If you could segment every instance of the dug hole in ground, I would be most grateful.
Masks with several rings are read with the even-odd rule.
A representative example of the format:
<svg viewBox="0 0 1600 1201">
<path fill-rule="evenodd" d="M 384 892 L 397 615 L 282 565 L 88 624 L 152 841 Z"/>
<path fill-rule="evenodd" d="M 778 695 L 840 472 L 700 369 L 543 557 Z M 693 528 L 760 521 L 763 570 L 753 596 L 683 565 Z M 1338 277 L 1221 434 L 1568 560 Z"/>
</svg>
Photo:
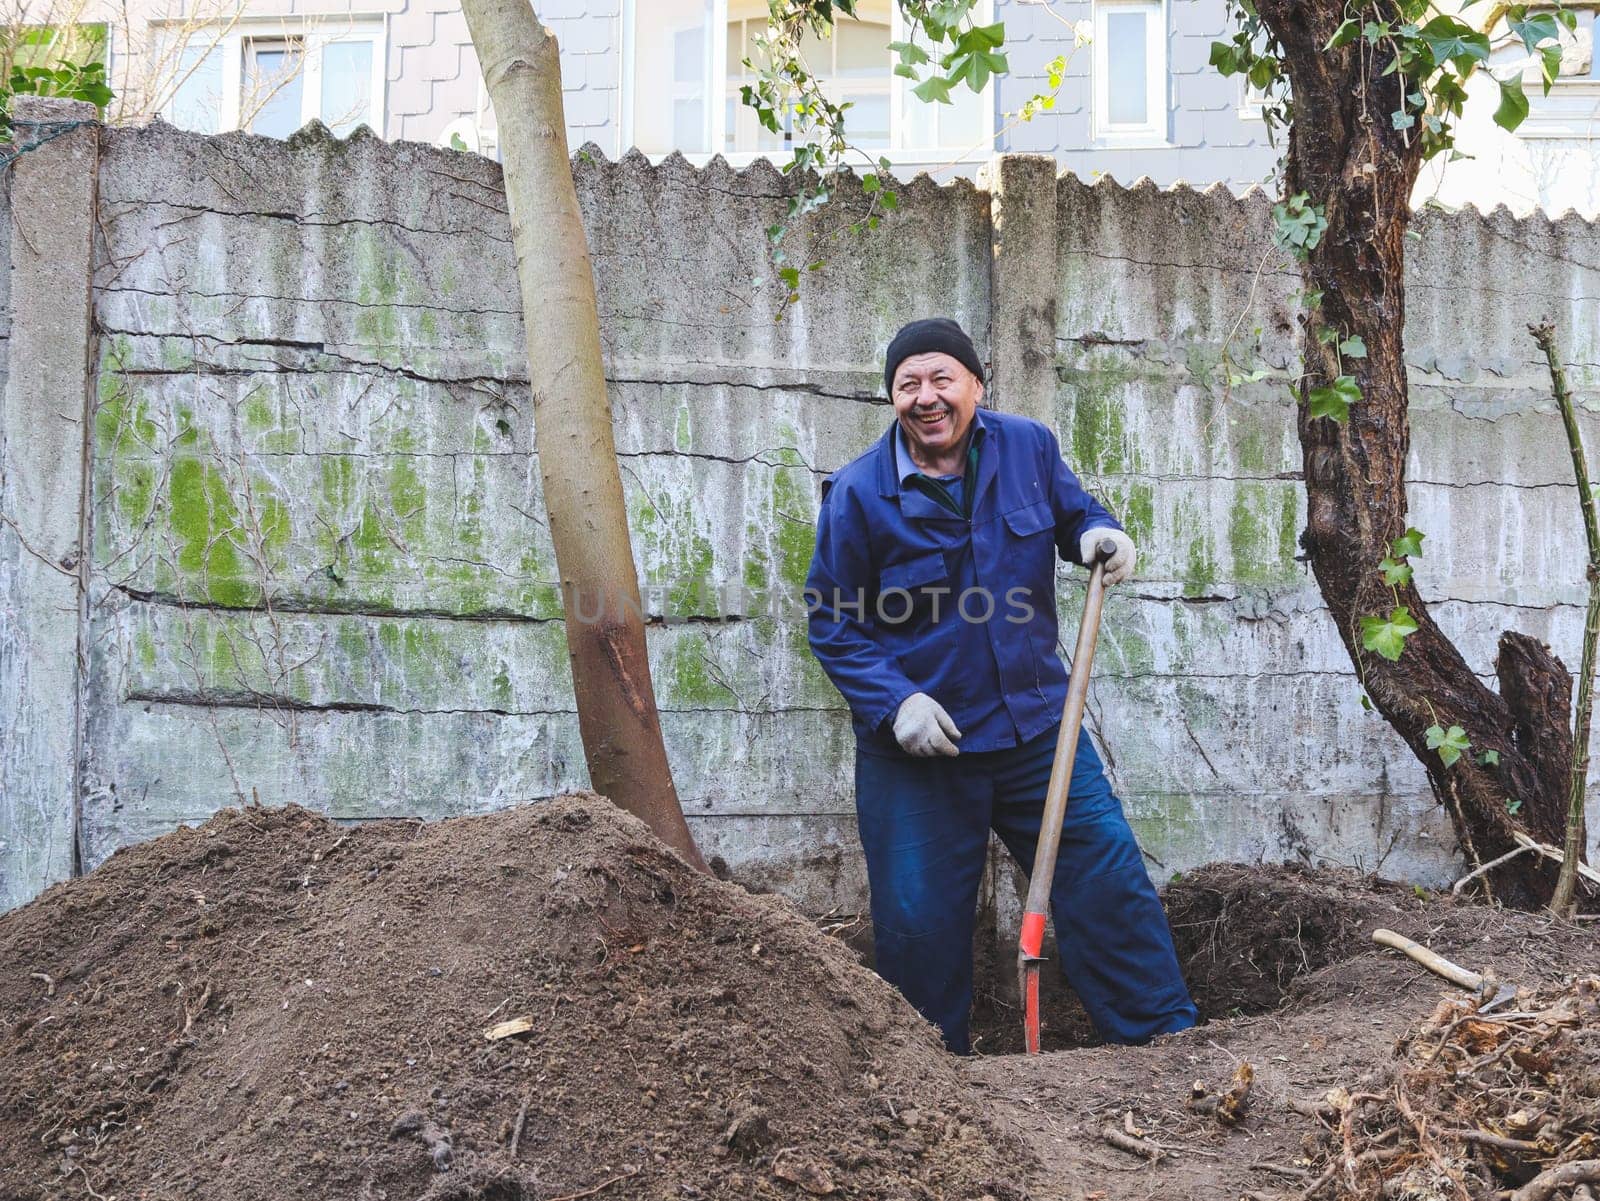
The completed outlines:
<svg viewBox="0 0 1600 1201">
<path fill-rule="evenodd" d="M 1171 886 L 1164 899 L 1205 1025 L 1146 1048 L 1078 1047 L 1037 1056 L 948 1057 L 933 1030 L 844 946 L 782 902 L 691 871 L 634 819 L 594 796 L 571 796 L 478 817 L 340 827 L 304 809 L 241 808 L 117 854 L 103 866 L 0 918 L 0 1200 L 165 1198 L 550 1201 L 628 1198 L 1088 1199 L 1290 1197 L 1582 1199 L 1600 1151 L 1600 1000 L 1593 935 L 1585 927 L 1325 872 L 1215 866 Z M 1524 988 L 1513 1004 L 1479 1016 L 1472 999 L 1368 938 L 1383 925 Z M 1060 1006 L 1047 1014 L 1061 1043 L 1080 1020 Z"/>
</svg>

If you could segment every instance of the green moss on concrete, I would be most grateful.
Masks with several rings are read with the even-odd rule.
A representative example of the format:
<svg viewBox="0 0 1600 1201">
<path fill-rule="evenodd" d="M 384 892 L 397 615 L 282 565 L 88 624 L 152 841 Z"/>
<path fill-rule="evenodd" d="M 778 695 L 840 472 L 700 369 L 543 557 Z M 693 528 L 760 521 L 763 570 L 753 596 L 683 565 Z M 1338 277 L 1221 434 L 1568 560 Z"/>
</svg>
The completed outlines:
<svg viewBox="0 0 1600 1201">
<path fill-rule="evenodd" d="M 342 515 L 353 503 L 356 493 L 356 461 L 352 456 L 334 455 L 325 455 L 320 458 L 319 469 L 322 499 L 334 513 Z"/>
<path fill-rule="evenodd" d="M 1110 674 L 1129 676 L 1147 676 L 1155 670 L 1155 648 L 1140 625 L 1136 615 L 1123 616 L 1119 610 L 1108 615 L 1101 645 L 1107 653 L 1106 664 Z M 1082 610 L 1078 592 L 1076 588 L 1069 604 L 1069 611 L 1061 614 L 1061 629 L 1074 630 Z M 1101 661 L 1097 658 L 1096 665 L 1098 670 Z"/>
<path fill-rule="evenodd" d="M 184 457 L 174 462 L 170 478 L 169 507 L 171 526 L 179 542 L 178 571 L 191 582 L 198 582 L 205 598 L 216 604 L 242 607 L 258 603 L 262 590 L 258 581 L 247 576 L 243 559 L 233 540 L 243 536 L 236 507 L 223 476 L 199 459 Z"/>
<path fill-rule="evenodd" d="M 1133 373 L 1106 365 L 1075 374 L 1072 385 L 1070 465 L 1078 472 L 1093 476 L 1135 471 L 1135 448 L 1130 446 L 1125 421 L 1125 398 L 1128 384 L 1134 377 Z"/>
<path fill-rule="evenodd" d="M 1289 579 L 1295 575 L 1294 548 L 1298 533 L 1296 519 L 1297 505 L 1294 487 L 1285 483 L 1242 481 L 1236 484 L 1230 512 L 1229 541 L 1235 579 L 1244 582 L 1269 582 Z"/>
<path fill-rule="evenodd" d="M 770 583 L 769 562 L 765 549 L 765 532 L 759 524 L 750 520 L 746 525 L 744 548 L 741 572 L 743 586 L 749 593 L 764 594 Z"/>
<path fill-rule="evenodd" d="M 406 524 L 408 535 L 414 528 L 419 534 L 425 527 L 427 488 L 417 471 L 415 461 L 405 457 L 397 457 L 391 464 L 388 475 L 388 488 L 390 501 L 397 518 Z"/>
<path fill-rule="evenodd" d="M 506 712 L 512 711 L 514 707 L 514 699 L 508 664 L 500 659 L 498 669 L 491 682 L 491 702 L 494 707 Z"/>
<path fill-rule="evenodd" d="M 1198 530 L 1191 536 L 1187 549 L 1183 572 L 1184 593 L 1188 596 L 1204 595 L 1210 592 L 1217 579 L 1217 568 L 1209 534 L 1203 530 Z"/>
<path fill-rule="evenodd" d="M 1137 805 L 1128 807 L 1127 818 L 1140 844 L 1151 854 L 1164 861 L 1206 858 L 1199 841 L 1204 837 L 1205 825 L 1199 802 L 1191 796 L 1168 794 L 1160 797 L 1153 806 Z"/>
<path fill-rule="evenodd" d="M 124 335 L 114 335 L 105 341 L 97 374 L 94 426 L 96 450 L 103 455 L 131 454 L 155 448 L 159 432 L 143 392 L 134 379 L 124 373 L 124 367 L 132 353 L 131 340 Z"/>
<path fill-rule="evenodd" d="M 1299 489 L 1295 487 L 1284 487 L 1280 499 L 1278 563 L 1281 575 L 1296 576 L 1298 566 L 1295 561 L 1299 550 L 1300 525 L 1299 518 Z"/>
<path fill-rule="evenodd" d="M 180 406 L 177 410 L 177 432 L 174 444 L 181 447 L 198 447 L 201 443 L 201 434 L 194 410 L 186 406 Z"/>
<path fill-rule="evenodd" d="M 1255 414 L 1248 414 L 1234 424 L 1239 431 L 1235 443 L 1236 474 L 1266 474 L 1275 469 L 1269 466 L 1265 434 Z"/>
<path fill-rule="evenodd" d="M 160 350 L 163 368 L 169 372 L 177 374 L 186 373 L 193 370 L 195 363 L 192 340 L 173 337 L 162 337 L 160 341 Z"/>
<path fill-rule="evenodd" d="M 1155 529 L 1154 512 L 1154 487 L 1147 483 L 1136 483 L 1130 485 L 1125 492 L 1119 508 L 1115 514 L 1137 546 L 1149 545 Z"/>
<path fill-rule="evenodd" d="M 142 669 L 147 672 L 153 672 L 157 663 L 157 651 L 154 637 L 149 627 L 141 626 L 134 635 L 134 649 Z"/>
<path fill-rule="evenodd" d="M 352 235 L 355 278 L 355 297 L 359 305 L 354 318 L 354 334 L 361 344 L 382 347 L 401 347 L 406 344 L 404 324 L 398 303 L 409 275 L 400 262 L 401 249 L 376 226 L 358 226 Z"/>
<path fill-rule="evenodd" d="M 261 434 L 275 429 L 278 424 L 278 415 L 270 400 L 270 395 L 266 386 L 257 386 L 251 390 L 245 398 L 241 408 L 246 431 L 253 434 Z"/>
<path fill-rule="evenodd" d="M 777 582 L 797 596 L 803 590 L 815 546 L 816 528 L 809 520 L 814 512 L 810 474 L 803 467 L 775 468 L 772 484 L 772 510 L 776 548 L 776 568 Z"/>
<path fill-rule="evenodd" d="M 111 469 L 116 488 L 117 510 L 129 527 L 134 527 L 134 532 L 153 516 L 157 470 L 155 464 L 146 461 L 125 459 L 112 461 Z"/>
<path fill-rule="evenodd" d="M 663 707 L 669 709 L 726 708 L 736 701 L 726 686 L 716 681 L 708 662 L 708 641 L 704 635 L 693 631 L 681 631 L 668 656 Z"/>
</svg>

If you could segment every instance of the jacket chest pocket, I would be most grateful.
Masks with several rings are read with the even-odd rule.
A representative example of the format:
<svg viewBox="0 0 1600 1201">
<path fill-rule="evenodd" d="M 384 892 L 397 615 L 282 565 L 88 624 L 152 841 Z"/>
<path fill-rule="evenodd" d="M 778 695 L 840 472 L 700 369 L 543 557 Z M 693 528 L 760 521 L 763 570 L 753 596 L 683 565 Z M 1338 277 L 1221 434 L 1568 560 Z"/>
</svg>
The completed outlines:
<svg viewBox="0 0 1600 1201">
<path fill-rule="evenodd" d="M 941 551 L 932 551 L 900 563 L 887 565 L 880 570 L 875 616 L 880 624 L 892 626 L 936 620 L 949 607 L 950 575 L 944 555 Z"/>
<path fill-rule="evenodd" d="M 1054 515 L 1049 503 L 1041 502 L 1004 513 L 1002 521 L 1006 532 L 998 547 L 1000 572 L 1014 585 L 1023 587 L 1043 604 L 1052 595 L 1056 556 Z"/>
<path fill-rule="evenodd" d="M 1054 532 L 1054 520 L 1049 504 L 1043 501 L 1004 513 L 1004 522 L 1013 539 L 1024 540 L 1041 533 Z"/>
</svg>

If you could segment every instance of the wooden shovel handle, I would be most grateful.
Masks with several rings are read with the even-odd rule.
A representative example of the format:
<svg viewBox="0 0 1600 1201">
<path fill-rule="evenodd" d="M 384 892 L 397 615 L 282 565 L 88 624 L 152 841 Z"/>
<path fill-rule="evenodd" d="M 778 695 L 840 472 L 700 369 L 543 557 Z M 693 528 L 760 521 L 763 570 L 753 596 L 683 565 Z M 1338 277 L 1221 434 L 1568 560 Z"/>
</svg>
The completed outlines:
<svg viewBox="0 0 1600 1201">
<path fill-rule="evenodd" d="M 1087 694 L 1105 594 L 1104 574 L 1106 558 L 1116 550 L 1115 543 L 1107 539 L 1097 544 L 1090 573 L 1048 787 L 1024 912 L 1022 943 L 1024 954 L 1037 957 L 1049 900 Z"/>
<path fill-rule="evenodd" d="M 1463 968 L 1439 955 L 1430 949 L 1392 931 L 1380 928 L 1373 931 L 1372 938 L 1375 943 L 1399 950 L 1424 967 L 1461 988 L 1474 993 L 1479 992 L 1484 984 L 1482 976 Z"/>
</svg>

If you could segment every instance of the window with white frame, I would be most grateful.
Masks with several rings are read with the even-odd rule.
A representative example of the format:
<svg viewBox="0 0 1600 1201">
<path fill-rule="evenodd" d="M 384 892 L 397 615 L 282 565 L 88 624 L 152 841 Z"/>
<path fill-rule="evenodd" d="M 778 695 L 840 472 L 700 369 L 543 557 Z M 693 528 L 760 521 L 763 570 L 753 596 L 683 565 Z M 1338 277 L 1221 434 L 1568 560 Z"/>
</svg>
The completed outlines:
<svg viewBox="0 0 1600 1201">
<path fill-rule="evenodd" d="M 208 134 L 239 128 L 284 139 L 314 118 L 323 121 L 337 136 L 346 136 L 361 124 L 383 135 L 384 57 L 385 37 L 383 19 L 337 17 L 321 20 L 281 19 L 236 22 L 225 30 L 185 29 L 170 36 L 183 42 L 168 46 L 165 56 L 172 75 L 157 106 L 172 124 Z"/>
<path fill-rule="evenodd" d="M 1094 124 L 1097 137 L 1146 141 L 1165 141 L 1167 133 L 1167 36 L 1165 7 L 1161 0 L 1095 0 L 1093 34 Z"/>
<path fill-rule="evenodd" d="M 792 128 L 776 134 L 761 126 L 752 109 L 742 103 L 741 90 L 757 73 L 744 62 L 761 63 L 755 39 L 767 30 L 767 0 L 633 0 L 625 11 L 626 141 L 649 154 L 708 155 L 714 149 L 736 159 L 759 154 L 783 154 L 792 147 Z M 887 47 L 906 33 L 894 0 L 857 0 L 855 19 L 839 18 L 831 38 L 806 37 L 801 54 L 831 100 L 846 105 L 846 133 L 854 147 L 875 153 L 938 153 L 945 157 L 982 151 L 992 130 L 991 97 L 964 89 L 953 90 L 951 105 L 925 105 L 912 96 L 909 82 L 892 73 L 897 58 Z"/>
</svg>

